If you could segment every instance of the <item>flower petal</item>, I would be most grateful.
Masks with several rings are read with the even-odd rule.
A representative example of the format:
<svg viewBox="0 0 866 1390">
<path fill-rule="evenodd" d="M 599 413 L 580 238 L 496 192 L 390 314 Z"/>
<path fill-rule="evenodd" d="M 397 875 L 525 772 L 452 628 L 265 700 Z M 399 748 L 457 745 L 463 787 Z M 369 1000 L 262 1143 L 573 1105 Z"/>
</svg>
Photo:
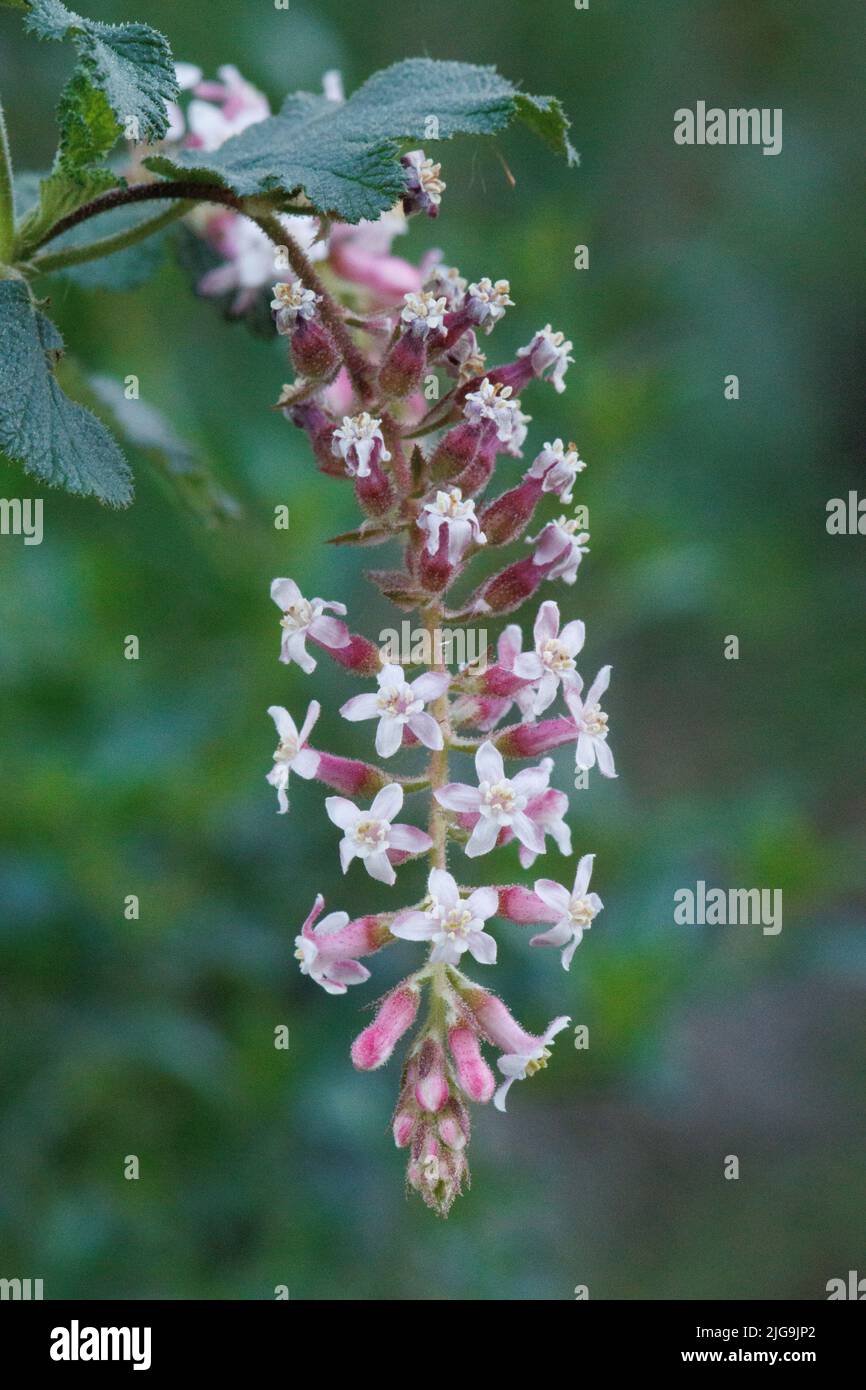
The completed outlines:
<svg viewBox="0 0 866 1390">
<path fill-rule="evenodd" d="M 504 779 L 504 762 L 501 754 L 489 740 L 483 743 L 476 753 L 475 764 L 479 782 L 495 783 Z"/>
<path fill-rule="evenodd" d="M 588 887 L 592 873 L 595 854 L 584 854 L 578 864 L 574 880 L 573 895 L 577 897 L 583 897 Z"/>
<path fill-rule="evenodd" d="M 477 811 L 481 802 L 481 797 L 478 788 L 462 783 L 449 783 L 435 790 L 433 794 L 438 803 L 445 808 L 460 812 Z"/>
<path fill-rule="evenodd" d="M 545 878 L 539 878 L 533 885 L 534 892 L 540 898 L 544 904 L 564 916 L 569 915 L 571 896 L 566 888 L 555 881 Z"/>
<path fill-rule="evenodd" d="M 373 878 L 392 886 L 396 879 L 395 869 L 384 851 L 378 851 L 364 858 L 364 865 L 369 875 Z"/>
<path fill-rule="evenodd" d="M 444 742 L 441 728 L 437 720 L 427 713 L 417 713 L 409 717 L 407 722 L 410 729 L 424 746 L 434 751 L 442 750 Z"/>
<path fill-rule="evenodd" d="M 430 836 L 419 828 L 408 824 L 398 823 L 391 826 L 389 837 L 389 847 L 413 854 L 426 852 L 432 845 L 432 840 Z"/>
<path fill-rule="evenodd" d="M 398 783 L 390 783 L 378 792 L 371 805 L 369 815 L 374 818 L 391 821 L 403 805 L 404 795 L 402 786 Z"/>
<path fill-rule="evenodd" d="M 361 813 L 354 803 L 345 798 L 338 796 L 331 796 L 325 799 L 325 809 L 330 820 L 340 828 L 346 830 L 355 824 Z"/>
<path fill-rule="evenodd" d="M 378 700 L 378 696 L 374 693 L 366 693 L 352 697 L 341 706 L 339 712 L 343 718 L 351 722 L 355 722 L 379 716 L 381 712 Z"/>
<path fill-rule="evenodd" d="M 483 931 L 470 932 L 467 938 L 467 948 L 477 962 L 484 964 L 495 964 L 497 957 L 497 942 L 491 934 Z"/>
</svg>

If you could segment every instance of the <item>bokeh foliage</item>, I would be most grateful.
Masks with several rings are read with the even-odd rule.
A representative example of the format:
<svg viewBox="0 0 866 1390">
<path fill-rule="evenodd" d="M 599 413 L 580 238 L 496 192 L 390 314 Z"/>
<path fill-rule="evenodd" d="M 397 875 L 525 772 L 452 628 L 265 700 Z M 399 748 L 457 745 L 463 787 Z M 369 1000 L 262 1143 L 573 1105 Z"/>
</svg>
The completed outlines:
<svg viewBox="0 0 866 1390">
<path fill-rule="evenodd" d="M 211 531 L 183 510 L 139 455 L 137 503 L 124 515 L 46 492 L 43 546 L 0 537 L 0 662 L 4 784 L 0 826 L 2 1276 L 44 1277 L 47 1297 L 268 1297 L 281 1282 L 298 1298 L 566 1299 L 580 1282 L 597 1298 L 810 1298 L 864 1259 L 864 1018 L 862 710 L 863 538 L 826 535 L 825 501 L 860 485 L 853 386 L 863 285 L 851 188 L 859 150 L 856 57 L 863 19 L 853 1 L 705 0 L 637 6 L 616 0 L 577 13 L 568 0 L 488 4 L 294 1 L 288 12 L 247 5 L 89 3 L 94 19 L 140 18 L 169 34 L 176 55 L 205 66 L 233 61 L 273 99 L 340 66 L 350 90 L 375 69 L 414 53 L 492 63 L 529 90 L 556 92 L 572 116 L 582 167 L 571 172 L 522 134 L 446 147 L 444 213 L 398 247 L 414 257 L 435 243 L 469 275 L 509 275 L 516 304 L 493 340 L 503 357 L 548 319 L 576 342 L 568 394 L 527 392 L 533 442 L 573 436 L 590 465 L 577 494 L 591 506 L 592 551 L 563 607 L 587 620 L 586 672 L 614 663 L 610 708 L 620 778 L 573 796 L 574 849 L 597 851 L 596 884 L 607 906 L 565 976 L 554 953 L 530 952 L 519 928 L 502 926 L 497 984 L 531 1028 L 563 1010 L 591 1029 L 586 1054 L 560 1040 L 551 1066 L 529 1086 L 514 1088 L 509 1116 L 478 1114 L 473 1142 L 475 1184 L 444 1225 L 401 1193 L 401 1161 L 387 1133 L 396 1072 L 354 1075 L 347 1049 L 369 1003 L 414 957 L 408 943 L 385 954 L 370 985 L 332 1001 L 296 973 L 291 941 L 316 889 L 351 912 L 383 905 L 389 894 L 356 873 L 342 881 L 319 787 L 297 783 L 292 816 L 278 819 L 265 777 L 274 741 L 265 706 L 322 698 L 321 743 L 349 753 L 360 732 L 334 716 L 354 684 L 323 661 L 312 680 L 277 665 L 278 630 L 266 586 L 278 572 L 302 577 L 305 592 L 347 600 L 374 636 L 394 614 L 359 578 L 368 557 L 322 544 L 356 520 L 351 493 L 313 471 L 303 439 L 269 407 L 287 373 L 281 347 L 224 326 L 171 266 L 128 295 L 57 282 L 50 311 L 89 370 L 141 377 L 142 395 L 205 453 L 245 516 Z M 44 169 L 51 156 L 52 107 L 72 60 L 26 43 L 4 13 L 0 81 L 19 164 Z M 697 101 L 784 108 L 784 152 L 675 147 L 673 110 Z M 784 931 L 673 926 L 673 890 L 696 882 L 784 889 Z M 141 921 L 123 921 L 125 894 L 141 895 Z M 141 1181 L 123 1181 L 123 1156 L 140 1155 Z M 725 373 L 740 375 L 741 401 L 723 401 Z M 722 1181 L 723 1157 L 740 1156 L 741 1181 Z M 277 503 L 292 508 L 288 535 L 270 524 Z M 140 635 L 141 660 L 121 659 L 125 634 Z M 571 269 L 575 244 L 590 245 L 590 271 Z M 277 1024 L 291 1028 L 290 1052 L 272 1048 Z M 409 900 L 422 880 L 417 867 L 400 876 Z M 721 656 L 729 633 L 740 636 L 740 661 Z M 555 783 L 570 787 L 570 758 L 561 757 Z M 21 477 L 8 471 L 2 493 L 18 496 Z"/>
</svg>

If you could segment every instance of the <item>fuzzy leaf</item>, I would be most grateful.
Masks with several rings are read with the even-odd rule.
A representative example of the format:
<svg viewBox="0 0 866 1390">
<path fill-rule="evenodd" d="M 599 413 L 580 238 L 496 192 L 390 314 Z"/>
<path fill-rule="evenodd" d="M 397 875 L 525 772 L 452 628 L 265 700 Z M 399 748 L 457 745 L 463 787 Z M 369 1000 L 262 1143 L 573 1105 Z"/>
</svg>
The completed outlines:
<svg viewBox="0 0 866 1390">
<path fill-rule="evenodd" d="M 132 498 L 131 474 L 124 458 L 109 432 L 92 413 L 65 396 L 56 379 L 54 369 L 63 352 L 63 340 L 53 323 L 33 307 L 27 288 L 20 280 L 0 280 L 0 450 L 44 482 L 81 495 L 92 495 L 112 506 L 127 506 Z"/>
<path fill-rule="evenodd" d="M 139 23 L 108 24 L 79 16 L 58 0 L 29 0 L 25 27 L 39 38 L 55 40 L 70 38 L 78 53 L 77 65 L 61 96 L 58 112 L 61 132 L 60 161 L 73 170 L 99 161 L 107 154 L 122 131 L 135 141 L 150 143 L 161 139 L 169 126 L 166 102 L 177 97 L 177 86 L 171 52 L 166 39 L 150 26 Z"/>
<path fill-rule="evenodd" d="M 24 261 L 55 223 L 107 189 L 117 185 L 118 179 L 111 171 L 103 169 L 68 170 L 58 162 L 50 173 L 40 179 L 38 175 L 28 173 L 15 178 L 16 201 L 21 217 L 16 237 L 16 257 Z"/>
<path fill-rule="evenodd" d="M 146 161 L 151 170 L 170 177 L 195 177 L 225 185 L 241 196 L 278 192 L 288 198 L 303 193 L 316 209 L 352 222 L 375 217 L 392 206 L 406 186 L 399 157 L 407 141 L 424 141 L 426 147 L 459 134 L 490 135 L 503 129 L 517 116 L 574 163 L 578 159 L 567 138 L 568 122 L 558 101 L 524 95 L 492 68 L 426 59 L 411 59 L 375 74 L 343 104 L 304 92 L 287 97 L 279 114 L 249 127 L 213 152 L 186 151 L 173 159 L 157 155 Z M 431 117 L 439 124 L 434 134 L 430 133 Z"/>
</svg>

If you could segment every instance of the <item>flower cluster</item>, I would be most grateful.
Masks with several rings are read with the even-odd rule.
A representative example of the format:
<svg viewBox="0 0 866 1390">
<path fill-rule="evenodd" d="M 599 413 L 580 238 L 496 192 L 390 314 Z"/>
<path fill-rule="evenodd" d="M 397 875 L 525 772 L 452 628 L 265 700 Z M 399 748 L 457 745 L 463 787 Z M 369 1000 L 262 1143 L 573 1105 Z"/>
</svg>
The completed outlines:
<svg viewBox="0 0 866 1390">
<path fill-rule="evenodd" d="M 396 219 L 439 215 L 444 187 L 440 167 L 418 149 L 403 157 L 407 189 L 399 207 L 365 230 L 330 227 L 326 267 L 272 284 L 272 312 L 297 374 L 278 402 L 288 420 L 306 433 L 319 470 L 354 490 L 363 521 L 342 543 L 399 543 L 403 559 L 397 568 L 367 572 L 372 582 L 431 635 L 442 626 L 509 615 L 532 600 L 531 639 L 511 620 L 486 658 L 448 672 L 440 655 L 424 669 L 398 664 L 351 627 L 344 604 L 305 596 L 293 578 L 275 578 L 270 593 L 280 612 L 280 660 L 310 675 L 324 654 L 364 684 L 338 711 L 348 723 L 370 723 L 370 762 L 311 747 L 320 705 L 311 702 L 300 730 L 284 707 L 270 708 L 279 739 L 269 780 L 285 813 L 291 771 L 331 788 L 325 803 L 344 875 L 368 875 L 394 889 L 408 860 L 427 858 L 426 891 L 420 901 L 359 918 L 325 910 L 319 894 L 295 941 L 301 970 L 333 995 L 370 978 L 362 958 L 401 942 L 425 943 L 426 959 L 387 993 L 351 1049 L 358 1070 L 379 1068 L 421 1016 L 405 1059 L 393 1123 L 394 1142 L 408 1150 L 408 1184 L 444 1215 L 466 1179 L 471 1105 L 490 1101 L 503 1112 L 511 1086 L 545 1068 L 556 1035 L 570 1020 L 558 1016 L 536 1034 L 525 1031 L 496 994 L 463 972 L 468 957 L 485 972 L 496 964 L 500 941 L 496 922 L 536 928 L 529 946 L 556 949 L 566 970 L 603 904 L 590 885 L 594 855 L 585 852 L 567 871 L 523 884 L 463 881 L 472 862 L 514 842 L 519 866 L 529 870 L 551 845 L 572 860 L 567 795 L 551 785 L 554 749 L 572 744 L 580 786 L 594 767 L 605 778 L 616 776 L 603 703 L 611 670 L 605 665 L 587 688 L 576 667 L 586 639 L 583 621 L 562 618 L 558 602 L 543 593 L 548 580 L 573 585 L 589 541 L 581 511 L 531 523 L 549 495 L 568 507 L 584 464 L 574 443 L 546 442 L 513 485 L 492 498 L 487 495 L 498 463 L 523 457 L 530 419 L 522 410 L 521 394 L 539 380 L 562 392 L 573 345 L 547 324 L 506 364 L 490 367 L 480 346 L 513 304 L 509 281 L 483 276 L 474 281 L 436 260 L 422 275 L 389 254 Z M 451 590 L 483 551 L 488 575 L 455 604 Z M 490 570 L 490 555 L 522 539 L 530 549 Z M 351 319 L 341 300 L 340 281 L 353 280 Z M 190 108 L 192 133 L 208 139 L 200 111 Z M 220 103 L 225 120 L 246 118 L 228 97 Z M 417 760 L 411 772 L 392 771 L 399 754 Z M 421 825 L 406 807 L 421 798 L 427 801 Z M 449 763 L 461 755 L 467 780 L 457 780 Z M 301 235 L 297 268 L 309 246 Z M 495 1073 L 485 1053 L 498 1052 Z"/>
</svg>

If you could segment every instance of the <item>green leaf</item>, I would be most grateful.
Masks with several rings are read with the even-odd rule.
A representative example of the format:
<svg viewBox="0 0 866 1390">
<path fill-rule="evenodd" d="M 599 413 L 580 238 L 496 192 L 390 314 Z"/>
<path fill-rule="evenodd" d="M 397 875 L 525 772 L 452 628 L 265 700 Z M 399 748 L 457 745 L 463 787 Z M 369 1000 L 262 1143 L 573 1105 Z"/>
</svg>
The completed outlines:
<svg viewBox="0 0 866 1390">
<path fill-rule="evenodd" d="M 76 67 L 61 96 L 58 112 L 60 124 L 60 162 L 72 170 L 102 160 L 123 131 L 135 141 L 150 143 L 161 139 L 169 126 L 166 102 L 178 96 L 172 54 L 166 39 L 150 26 L 139 23 L 108 24 L 78 16 L 58 0 L 29 0 L 25 27 L 39 38 L 54 40 L 71 39 L 79 57 Z"/>
<path fill-rule="evenodd" d="M 115 379 L 100 374 L 87 378 L 87 385 L 100 404 L 107 409 L 116 428 L 128 444 L 144 453 L 159 475 L 181 499 L 186 506 L 210 526 L 237 520 L 243 515 L 239 504 L 219 483 L 202 457 L 178 434 L 163 414 L 148 403 L 127 399 L 122 385 Z"/>
<path fill-rule="evenodd" d="M 20 219 L 16 235 L 15 246 L 16 260 L 26 260 L 48 232 L 60 219 L 75 211 L 100 193 L 118 184 L 118 178 L 110 170 L 96 169 L 70 171 L 58 163 L 50 173 L 43 177 L 29 173 L 15 178 L 16 200 L 19 210 L 28 209 Z"/>
<path fill-rule="evenodd" d="M 568 121 L 556 99 L 524 95 L 494 70 L 462 63 L 413 58 L 375 74 L 342 105 L 304 92 L 287 98 L 279 114 L 248 128 L 211 153 L 187 151 L 173 159 L 155 155 L 145 162 L 153 171 L 175 178 L 197 178 L 225 185 L 241 196 L 279 192 L 288 198 L 302 192 L 316 209 L 352 222 L 375 217 L 392 205 L 404 190 L 406 180 L 398 159 L 407 141 L 423 141 L 426 147 L 459 134 L 491 135 L 505 128 L 514 117 L 520 119 L 574 164 L 578 158 L 567 138 Z M 430 134 L 433 118 L 438 124 Z"/>
<path fill-rule="evenodd" d="M 63 352 L 63 341 L 54 324 L 33 306 L 26 286 L 19 279 L 0 280 L 0 450 L 44 482 L 80 495 L 91 495 L 112 506 L 127 506 L 132 498 L 131 474 L 122 453 L 104 426 L 93 414 L 67 397 L 58 385 L 54 369 Z"/>
</svg>

